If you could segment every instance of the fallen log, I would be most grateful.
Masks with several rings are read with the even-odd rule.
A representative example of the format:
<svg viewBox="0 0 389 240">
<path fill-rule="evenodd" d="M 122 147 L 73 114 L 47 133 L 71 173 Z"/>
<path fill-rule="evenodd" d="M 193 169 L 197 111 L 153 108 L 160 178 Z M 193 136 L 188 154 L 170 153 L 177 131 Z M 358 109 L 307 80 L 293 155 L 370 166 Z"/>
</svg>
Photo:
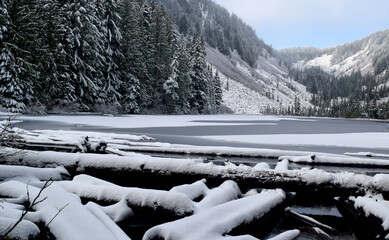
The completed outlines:
<svg viewBox="0 0 389 240">
<path fill-rule="evenodd" d="M 389 175 L 377 175 L 373 177 L 361 174 L 347 173 L 332 173 L 314 169 L 276 171 L 272 170 L 256 170 L 247 166 L 236 166 L 232 164 L 225 166 L 214 165 L 212 162 L 205 164 L 200 161 L 188 159 L 177 159 L 157 158 L 139 155 L 121 157 L 121 156 L 93 154 L 80 154 L 49 152 L 24 151 L 24 153 L 3 159 L 0 163 L 14 165 L 24 165 L 33 167 L 64 166 L 71 175 L 86 174 L 115 183 L 122 186 L 135 186 L 144 188 L 165 189 L 170 189 L 175 186 L 195 182 L 205 178 L 210 187 L 218 186 L 226 180 L 233 180 L 244 190 L 256 188 L 266 188 L 270 189 L 279 188 L 293 192 L 327 191 L 328 195 L 338 196 L 361 195 L 368 190 L 389 195 L 389 189 L 387 182 Z M 11 149 L 7 151 L 16 151 Z"/>
<path fill-rule="evenodd" d="M 337 231 L 333 228 L 314 219 L 308 216 L 303 215 L 293 211 L 289 208 L 286 208 L 285 211 L 286 213 L 303 222 L 313 227 L 318 227 L 326 230 L 333 233 Z"/>
<path fill-rule="evenodd" d="M 351 197 L 346 199 L 336 198 L 336 206 L 345 219 L 352 227 L 358 239 L 389 239 L 389 207 L 387 202 L 381 199 L 364 197 Z"/>
<path fill-rule="evenodd" d="M 230 235 L 237 236 L 237 229 L 254 222 L 261 221 L 263 217 L 269 213 L 275 208 L 281 204 L 286 200 L 286 194 L 281 190 L 268 190 L 255 195 L 228 202 L 214 207 L 189 217 L 172 222 L 166 223 L 152 228 L 145 233 L 143 240 L 162 239 L 166 239 L 170 236 L 175 236 L 175 239 L 191 239 L 195 240 L 200 239 L 218 239 L 226 235 Z M 245 239 L 256 239 L 256 238 L 246 235 L 245 234 Z"/>
</svg>

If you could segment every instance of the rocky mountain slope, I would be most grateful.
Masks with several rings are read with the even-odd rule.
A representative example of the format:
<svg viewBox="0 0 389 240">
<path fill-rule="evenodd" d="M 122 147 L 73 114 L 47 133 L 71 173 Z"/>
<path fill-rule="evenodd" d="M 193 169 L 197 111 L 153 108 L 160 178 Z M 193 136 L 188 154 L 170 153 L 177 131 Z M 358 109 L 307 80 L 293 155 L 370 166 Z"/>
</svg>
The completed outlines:
<svg viewBox="0 0 389 240">
<path fill-rule="evenodd" d="M 389 61 L 389 29 L 374 33 L 360 40 L 353 42 L 325 49 L 307 48 L 293 48 L 281 50 L 281 53 L 286 55 L 294 66 L 300 68 L 315 66 L 321 67 L 324 70 L 333 73 L 337 76 L 348 75 L 356 71 L 360 70 L 363 75 L 370 74 L 376 76 L 384 77 L 388 73 Z"/>
<path fill-rule="evenodd" d="M 221 73 L 221 78 L 224 85 L 223 94 L 224 104 L 237 113 L 248 114 L 271 113 L 285 113 L 297 104 L 304 108 L 312 106 L 309 102 L 311 98 L 311 94 L 307 92 L 305 87 L 288 77 L 288 69 L 275 50 L 258 38 L 254 30 L 242 21 L 238 16 L 231 14 L 224 8 L 209 0 L 159 0 L 172 15 L 182 35 L 192 31 L 201 32 L 208 44 L 206 61 L 213 66 L 213 68 Z"/>
</svg>

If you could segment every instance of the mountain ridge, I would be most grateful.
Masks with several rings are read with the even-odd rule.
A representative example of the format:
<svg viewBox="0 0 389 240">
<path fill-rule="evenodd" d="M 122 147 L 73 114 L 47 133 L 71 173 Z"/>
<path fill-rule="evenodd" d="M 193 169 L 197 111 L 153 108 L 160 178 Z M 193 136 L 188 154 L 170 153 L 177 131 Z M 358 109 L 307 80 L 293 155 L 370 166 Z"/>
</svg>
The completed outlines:
<svg viewBox="0 0 389 240">
<path fill-rule="evenodd" d="M 311 47 L 307 47 L 289 48 L 280 50 L 280 53 L 286 56 L 294 67 L 301 68 L 315 66 L 321 67 L 328 72 L 333 73 L 338 76 L 345 75 L 349 75 L 354 71 L 360 70 L 363 76 L 369 74 L 376 76 L 383 76 L 387 73 L 387 69 L 389 66 L 389 29 L 378 31 L 358 40 L 323 49 Z"/>
</svg>

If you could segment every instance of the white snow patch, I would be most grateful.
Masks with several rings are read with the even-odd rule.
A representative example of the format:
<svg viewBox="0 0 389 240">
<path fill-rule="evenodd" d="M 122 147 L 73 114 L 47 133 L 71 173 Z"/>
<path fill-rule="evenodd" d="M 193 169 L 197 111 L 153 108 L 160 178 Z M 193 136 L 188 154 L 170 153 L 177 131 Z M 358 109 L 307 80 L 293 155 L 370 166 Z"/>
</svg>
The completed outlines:
<svg viewBox="0 0 389 240">
<path fill-rule="evenodd" d="M 367 215 L 367 216 L 371 214 L 381 219 L 382 219 L 382 226 L 384 230 L 388 230 L 389 228 L 389 202 L 382 199 L 383 198 L 378 196 L 376 197 L 371 198 L 367 197 L 363 197 L 351 198 L 349 199 L 352 200 L 356 203 L 354 204 L 356 208 L 363 208 L 363 209 Z"/>
<path fill-rule="evenodd" d="M 292 134 L 246 135 L 234 135 L 212 136 L 205 136 L 201 138 L 204 138 L 225 141 L 250 143 L 261 144 L 286 145 L 326 146 L 332 146 L 356 148 L 386 149 L 389 149 L 389 133 L 373 132 L 371 133 L 353 133 L 331 134 Z"/>
</svg>

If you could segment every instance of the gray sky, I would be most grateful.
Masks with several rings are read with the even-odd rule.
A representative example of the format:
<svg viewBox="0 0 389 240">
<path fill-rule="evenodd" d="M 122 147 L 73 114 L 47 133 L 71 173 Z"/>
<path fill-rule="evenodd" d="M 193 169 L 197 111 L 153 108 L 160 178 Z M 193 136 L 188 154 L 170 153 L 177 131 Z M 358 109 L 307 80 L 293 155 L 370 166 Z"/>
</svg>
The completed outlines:
<svg viewBox="0 0 389 240">
<path fill-rule="evenodd" d="M 389 28 L 389 0 L 213 0 L 217 3 L 225 7 L 231 12 L 236 14 L 255 29 L 257 35 L 267 43 L 278 49 L 287 47 L 302 46 L 328 47 L 360 39 L 374 32 Z"/>
</svg>

